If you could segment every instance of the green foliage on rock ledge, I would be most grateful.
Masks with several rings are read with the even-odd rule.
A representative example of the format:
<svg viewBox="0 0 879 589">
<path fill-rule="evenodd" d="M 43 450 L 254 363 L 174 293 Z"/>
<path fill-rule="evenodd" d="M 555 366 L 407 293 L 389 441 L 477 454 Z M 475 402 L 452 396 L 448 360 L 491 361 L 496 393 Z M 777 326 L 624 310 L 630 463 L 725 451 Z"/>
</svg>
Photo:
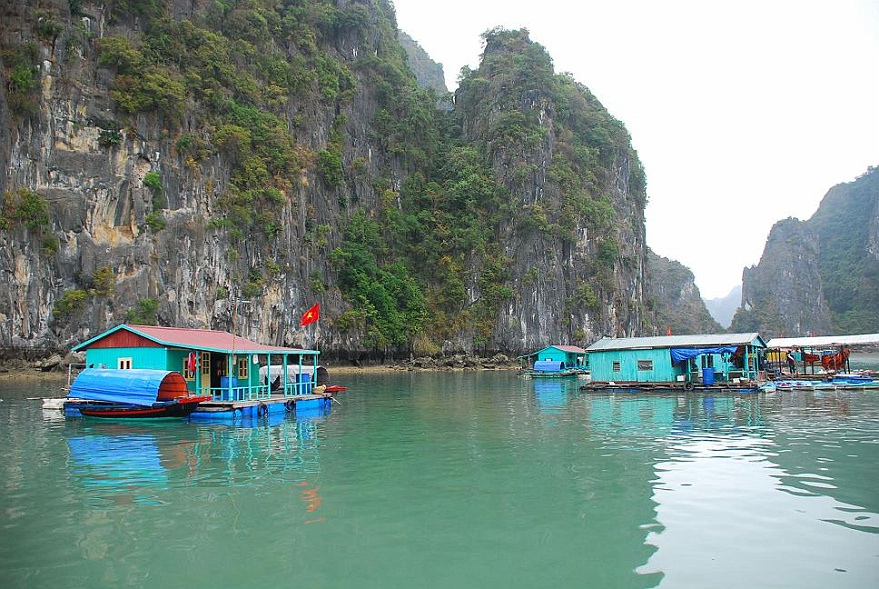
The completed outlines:
<svg viewBox="0 0 879 589">
<path fill-rule="evenodd" d="M 59 250 L 59 240 L 51 231 L 49 204 L 45 197 L 37 193 L 24 189 L 20 189 L 16 191 L 9 191 L 0 196 L 0 230 L 24 229 L 41 242 L 40 250 L 44 256 L 51 256 Z"/>
<path fill-rule="evenodd" d="M 37 193 L 24 189 L 20 189 L 15 192 L 7 192 L 2 195 L 2 211 L 0 211 L 0 229 L 8 229 L 16 225 L 31 229 L 41 230 L 47 228 L 49 223 L 49 208 L 47 200 Z"/>
<path fill-rule="evenodd" d="M 73 289 L 64 292 L 61 298 L 56 301 L 53 308 L 53 312 L 56 319 L 65 320 L 71 315 L 83 309 L 87 301 L 88 297 L 87 291 L 80 289 Z"/>
<path fill-rule="evenodd" d="M 136 307 L 127 311 L 126 316 L 126 322 L 131 324 L 146 325 L 158 325 L 158 303 L 157 299 L 147 298 L 138 300 Z"/>
<path fill-rule="evenodd" d="M 387 261 L 389 251 L 384 246 L 382 232 L 378 224 L 359 213 L 353 216 L 346 229 L 344 245 L 331 253 L 330 260 L 339 275 L 339 286 L 355 309 L 347 318 L 349 328 L 359 330 L 363 335 L 366 345 L 381 350 L 403 346 L 411 342 L 411 338 L 423 329 L 426 316 L 426 302 L 422 290 L 406 265 L 399 261 Z"/>
<path fill-rule="evenodd" d="M 0 61 L 4 65 L 3 77 L 6 87 L 6 100 L 12 112 L 20 116 L 36 111 L 38 107 L 39 93 L 39 49 L 37 44 L 31 41 L 27 41 L 17 45 L 8 46 L 0 44 Z"/>
</svg>

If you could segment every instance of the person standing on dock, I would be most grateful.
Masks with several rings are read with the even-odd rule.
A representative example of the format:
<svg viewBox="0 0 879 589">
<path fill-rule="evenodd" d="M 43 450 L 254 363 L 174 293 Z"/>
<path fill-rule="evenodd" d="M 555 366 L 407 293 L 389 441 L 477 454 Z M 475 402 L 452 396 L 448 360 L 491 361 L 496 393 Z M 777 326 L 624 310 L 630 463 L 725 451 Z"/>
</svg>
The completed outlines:
<svg viewBox="0 0 879 589">
<path fill-rule="evenodd" d="M 791 350 L 789 350 L 786 357 L 790 375 L 791 374 L 796 374 L 797 372 L 796 364 L 796 360 Z"/>
</svg>

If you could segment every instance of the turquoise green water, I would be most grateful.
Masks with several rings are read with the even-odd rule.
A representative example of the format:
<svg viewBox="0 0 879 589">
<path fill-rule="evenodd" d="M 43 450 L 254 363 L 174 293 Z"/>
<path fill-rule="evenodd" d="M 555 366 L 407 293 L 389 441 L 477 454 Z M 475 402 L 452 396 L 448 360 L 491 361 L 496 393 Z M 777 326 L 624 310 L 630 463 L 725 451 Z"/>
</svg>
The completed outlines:
<svg viewBox="0 0 879 589">
<path fill-rule="evenodd" d="M 879 587 L 879 392 L 791 393 L 723 397 L 579 394 L 574 383 L 531 381 L 506 372 L 356 374 L 337 379 L 350 387 L 328 415 L 248 428 L 180 423 L 121 423 L 60 419 L 26 397 L 55 394 L 48 385 L 0 385 L 0 584 L 4 587 L 449 587 L 591 587 L 600 588 Z"/>
</svg>

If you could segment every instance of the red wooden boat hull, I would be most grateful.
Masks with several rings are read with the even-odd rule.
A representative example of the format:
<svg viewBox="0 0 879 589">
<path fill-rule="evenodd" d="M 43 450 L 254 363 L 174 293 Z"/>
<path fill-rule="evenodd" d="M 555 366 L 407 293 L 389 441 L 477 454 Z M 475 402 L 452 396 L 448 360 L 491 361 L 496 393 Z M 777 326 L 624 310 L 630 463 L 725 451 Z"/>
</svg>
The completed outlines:
<svg viewBox="0 0 879 589">
<path fill-rule="evenodd" d="M 71 408 L 78 409 L 83 416 L 102 418 L 179 418 L 188 416 L 196 409 L 199 403 L 210 400 L 211 396 L 200 396 L 196 397 L 185 397 L 176 399 L 170 402 L 162 403 L 151 406 L 122 405 L 114 404 L 82 403 L 72 404 Z"/>
<path fill-rule="evenodd" d="M 347 387 L 339 385 L 331 385 L 326 387 L 325 391 L 331 393 L 346 391 Z"/>
</svg>

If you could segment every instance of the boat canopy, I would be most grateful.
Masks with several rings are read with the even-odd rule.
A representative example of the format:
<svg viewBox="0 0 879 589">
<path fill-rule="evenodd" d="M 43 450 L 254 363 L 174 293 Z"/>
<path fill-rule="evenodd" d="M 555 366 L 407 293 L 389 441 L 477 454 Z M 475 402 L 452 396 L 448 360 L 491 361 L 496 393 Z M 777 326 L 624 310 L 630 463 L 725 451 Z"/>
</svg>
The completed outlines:
<svg viewBox="0 0 879 589">
<path fill-rule="evenodd" d="M 780 337 L 771 339 L 767 344 L 767 348 L 790 348 L 794 347 L 807 348 L 839 346 L 866 345 L 872 345 L 879 344 L 879 333 L 873 334 L 846 335 L 824 336 L 800 337 L 790 337 L 786 338 Z"/>
<path fill-rule="evenodd" d="M 722 354 L 724 353 L 733 354 L 738 350 L 737 346 L 723 346 L 721 347 L 695 348 L 673 348 L 670 350 L 672 362 L 674 364 L 697 357 L 704 354 Z"/>
<path fill-rule="evenodd" d="M 187 394 L 186 382 L 178 372 L 148 369 L 107 369 L 89 368 L 82 371 L 72 383 L 68 397 L 87 400 L 112 402 L 144 406 L 150 406 L 159 401 L 170 400 Z"/>
<path fill-rule="evenodd" d="M 556 361 L 547 360 L 543 361 L 538 361 L 534 362 L 534 371 L 543 372 L 560 372 L 565 370 L 565 362 L 561 361 Z"/>
<path fill-rule="evenodd" d="M 264 384 L 271 384 L 280 379 L 286 368 L 287 378 L 288 382 L 295 383 L 300 381 L 299 377 L 300 373 L 309 375 L 312 382 L 317 385 L 326 384 L 329 377 L 328 369 L 321 365 L 316 366 L 317 374 L 316 379 L 314 376 L 315 367 L 311 364 L 288 364 L 286 367 L 283 365 L 274 364 L 270 366 L 261 366 L 259 370 L 260 378 L 260 382 Z M 271 374 L 271 381 L 270 383 L 268 377 L 269 371 Z"/>
</svg>

